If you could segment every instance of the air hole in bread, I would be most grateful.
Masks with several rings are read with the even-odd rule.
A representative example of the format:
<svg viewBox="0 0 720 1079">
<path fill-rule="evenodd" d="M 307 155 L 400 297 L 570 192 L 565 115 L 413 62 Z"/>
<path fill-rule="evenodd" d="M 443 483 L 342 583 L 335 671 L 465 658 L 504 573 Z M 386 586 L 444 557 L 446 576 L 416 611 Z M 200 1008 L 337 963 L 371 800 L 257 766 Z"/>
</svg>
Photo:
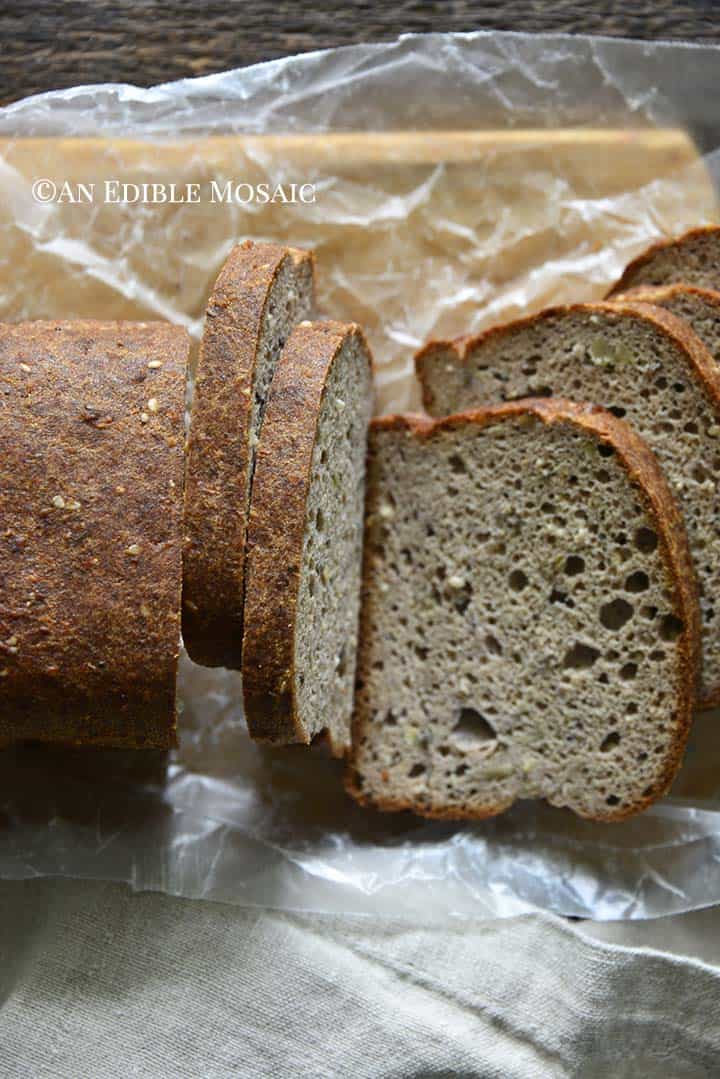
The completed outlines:
<svg viewBox="0 0 720 1079">
<path fill-rule="evenodd" d="M 614 452 L 614 448 L 606 443 L 599 443 L 597 448 L 600 456 L 607 458 L 613 456 Z"/>
<path fill-rule="evenodd" d="M 571 555 L 567 557 L 564 566 L 564 573 L 569 576 L 574 576 L 582 573 L 585 569 L 585 561 L 581 556 Z"/>
<path fill-rule="evenodd" d="M 610 412 L 618 418 L 623 418 L 627 415 L 627 410 L 621 406 L 611 406 L 609 409 Z"/>
<path fill-rule="evenodd" d="M 636 677 L 638 666 L 635 662 L 628 662 L 622 666 L 619 673 L 621 678 L 625 680 L 630 680 Z"/>
<path fill-rule="evenodd" d="M 651 555 L 657 546 L 657 533 L 651 529 L 641 528 L 635 534 L 635 545 L 642 555 Z"/>
<path fill-rule="evenodd" d="M 670 642 L 675 640 L 682 634 L 684 627 L 682 621 L 672 614 L 666 614 L 662 620 L 660 630 L 660 635 L 663 640 Z"/>
<path fill-rule="evenodd" d="M 639 593 L 648 590 L 650 584 L 648 575 L 642 571 L 636 571 L 627 578 L 625 584 L 626 591 L 633 593 Z"/>
<path fill-rule="evenodd" d="M 522 591 L 528 584 L 528 579 L 526 575 L 522 570 L 517 569 L 512 571 L 509 577 L 509 585 L 512 590 L 518 592 Z"/>
<path fill-rule="evenodd" d="M 425 764 L 417 763 L 409 770 L 408 775 L 409 778 L 416 778 L 421 775 L 425 773 L 426 769 Z"/>
<path fill-rule="evenodd" d="M 634 612 L 634 607 L 622 598 L 618 598 L 603 605 L 600 610 L 600 620 L 603 626 L 612 631 L 620 631 L 632 617 Z"/>
<path fill-rule="evenodd" d="M 453 472 L 457 474 L 467 474 L 467 467 L 462 457 L 458 454 L 453 454 L 449 459 L 449 464 Z"/>
<path fill-rule="evenodd" d="M 486 749 L 496 743 L 497 735 L 487 718 L 475 709 L 470 707 L 463 707 L 460 711 L 459 718 L 452 731 L 452 738 L 455 744 L 464 751 L 470 751 L 478 749 Z"/>
<path fill-rule="evenodd" d="M 607 796 L 606 800 L 607 806 L 617 806 L 620 802 L 620 798 L 616 795 L 612 794 Z"/>
<path fill-rule="evenodd" d="M 564 657 L 562 666 L 566 669 L 588 669 L 593 666 L 600 655 L 599 650 L 589 645 L 580 642 L 576 642 L 566 653 Z"/>
<path fill-rule="evenodd" d="M 601 744 L 600 749 L 601 752 L 608 752 L 617 747 L 620 742 L 620 734 L 616 731 L 611 731 L 606 737 Z"/>
<path fill-rule="evenodd" d="M 491 654 L 498 655 L 502 655 L 502 647 L 499 641 L 491 634 L 487 634 L 485 638 L 485 645 L 487 649 Z"/>
</svg>

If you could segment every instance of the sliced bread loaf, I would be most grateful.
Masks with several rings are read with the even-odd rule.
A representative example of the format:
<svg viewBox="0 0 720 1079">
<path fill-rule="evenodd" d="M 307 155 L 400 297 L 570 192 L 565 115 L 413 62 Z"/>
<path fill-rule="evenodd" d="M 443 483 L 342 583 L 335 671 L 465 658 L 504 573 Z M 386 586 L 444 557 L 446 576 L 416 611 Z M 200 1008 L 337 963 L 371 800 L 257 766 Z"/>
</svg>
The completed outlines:
<svg viewBox="0 0 720 1079">
<path fill-rule="evenodd" d="M 683 319 L 703 342 L 711 353 L 720 371 L 720 292 L 681 283 L 661 286 L 638 286 L 617 297 L 618 300 L 647 303 L 668 310 L 677 317 Z"/>
<path fill-rule="evenodd" d="M 256 448 L 271 379 L 281 350 L 296 323 L 312 314 L 314 299 L 313 261 L 311 254 L 275 245 L 246 242 L 233 249 L 219 276 L 209 300 L 195 386 L 188 451 L 183 579 L 183 637 L 192 659 L 209 666 L 240 668 L 247 517 Z"/>
<path fill-rule="evenodd" d="M 537 400 L 505 404 L 436 422 L 420 417 L 390 417 L 373 423 L 370 434 L 365 559 L 353 748 L 347 775 L 348 790 L 363 804 L 445 818 L 480 818 L 497 814 L 520 798 L 542 798 L 596 820 L 617 820 L 643 808 L 666 791 L 679 764 L 691 718 L 698 652 L 698 614 L 692 567 L 681 516 L 653 454 L 624 422 L 593 406 Z"/>
<path fill-rule="evenodd" d="M 36 322 L 0 327 L 0 742 L 31 740 L 114 747 L 166 749 L 175 744 L 175 681 L 180 642 L 181 558 L 185 384 L 190 341 L 185 331 L 164 323 Z"/>
<path fill-rule="evenodd" d="M 363 524 L 367 430 L 372 410 L 372 361 L 360 327 L 336 322 L 302 323 L 294 330 L 283 351 L 272 382 L 259 445 L 251 500 L 242 673 L 246 717 L 251 736 L 272 743 L 309 742 L 317 735 L 326 731 L 332 751 L 340 756 L 348 747 L 356 660 Z"/>
<path fill-rule="evenodd" d="M 720 226 L 703 226 L 688 231 L 679 237 L 655 243 L 628 265 L 620 278 L 610 289 L 608 296 L 615 296 L 639 285 L 660 285 L 681 282 L 711 289 L 720 289 Z"/>
<path fill-rule="evenodd" d="M 460 342 L 431 344 L 416 357 L 426 408 L 434 415 L 448 415 L 495 399 L 509 400 L 526 396 L 572 395 L 576 399 L 599 403 L 630 422 L 656 453 L 684 512 L 700 585 L 703 622 L 702 705 L 707 706 L 720 702 L 720 487 L 720 375 L 708 350 L 684 323 L 665 310 L 647 305 L 615 302 L 554 308 Z"/>
</svg>

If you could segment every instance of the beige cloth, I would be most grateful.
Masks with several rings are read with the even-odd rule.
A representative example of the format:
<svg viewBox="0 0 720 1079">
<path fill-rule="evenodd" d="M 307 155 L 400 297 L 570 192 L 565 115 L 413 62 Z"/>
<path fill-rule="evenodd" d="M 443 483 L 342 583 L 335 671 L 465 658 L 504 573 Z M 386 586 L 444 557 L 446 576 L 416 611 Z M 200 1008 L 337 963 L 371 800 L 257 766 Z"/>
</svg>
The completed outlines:
<svg viewBox="0 0 720 1079">
<path fill-rule="evenodd" d="M 0 1074 L 4 1077 L 72 1079 L 257 1076 L 337 1077 L 475 1076 L 502 1079 L 539 1079 L 549 1076 L 668 1079 L 717 1075 L 720 1046 L 720 969 L 693 959 L 592 941 L 577 927 L 543 914 L 489 922 L 457 920 L 438 930 L 378 919 L 300 916 L 132 893 L 124 885 L 40 880 L 0 884 L 0 1000 Z M 662 941 L 671 922 L 623 926 L 623 938 Z M 706 930 L 708 915 L 691 915 Z"/>
</svg>

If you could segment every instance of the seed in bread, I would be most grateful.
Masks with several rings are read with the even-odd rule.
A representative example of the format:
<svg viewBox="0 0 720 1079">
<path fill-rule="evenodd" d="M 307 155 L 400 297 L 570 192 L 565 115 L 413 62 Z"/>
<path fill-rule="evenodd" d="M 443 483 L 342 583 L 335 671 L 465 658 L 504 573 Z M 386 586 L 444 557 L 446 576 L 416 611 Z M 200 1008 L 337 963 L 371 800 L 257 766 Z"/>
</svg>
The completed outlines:
<svg viewBox="0 0 720 1079">
<path fill-rule="evenodd" d="M 183 486 L 184 404 L 189 341 L 186 331 L 163 323 L 39 322 L 0 326 L 0 737 L 0 742 L 31 740 L 114 747 L 165 749 L 175 744 L 175 677 L 180 643 L 181 525 Z M 149 399 L 157 402 L 145 424 L 141 421 Z"/>
<path fill-rule="evenodd" d="M 698 606 L 682 518 L 653 454 L 625 423 L 597 407 L 552 400 L 509 403 L 435 422 L 422 417 L 390 417 L 371 424 L 367 490 L 367 523 L 353 749 L 347 775 L 348 790 L 364 804 L 446 818 L 480 818 L 497 814 L 522 798 L 542 798 L 594 820 L 616 820 L 642 809 L 667 790 L 679 764 L 691 718 L 698 654 Z"/>
<path fill-rule="evenodd" d="M 186 498 L 183 597 L 183 635 L 188 652 L 197 663 L 240 669 L 244 594 L 246 530 L 254 462 L 269 387 L 280 351 L 296 323 L 311 316 L 314 305 L 314 275 L 312 254 L 272 244 L 257 244 L 249 241 L 234 248 L 223 267 L 209 300 L 195 386 L 189 441 Z"/>
<path fill-rule="evenodd" d="M 433 415 L 446 415 L 493 400 L 507 400 L 528 396 L 562 395 L 597 403 L 626 418 L 654 450 L 683 509 L 699 578 L 703 624 L 702 706 L 720 703 L 720 535 L 717 524 L 720 514 L 720 375 L 709 351 L 685 323 L 661 308 L 624 301 L 553 308 L 459 342 L 430 344 L 415 358 L 426 407 Z"/>
<path fill-rule="evenodd" d="M 639 285 L 662 285 L 679 282 L 711 289 L 720 289 L 720 227 L 712 225 L 695 228 L 675 238 L 656 242 L 629 264 L 620 278 L 610 289 L 608 296 L 613 297 Z"/>
<path fill-rule="evenodd" d="M 274 744 L 307 743 L 324 731 L 335 756 L 348 749 L 357 646 L 367 431 L 372 409 L 372 365 L 369 349 L 359 326 L 334 322 L 304 322 L 295 329 L 283 351 L 272 382 L 257 457 L 251 502 L 242 672 L 246 719 L 251 736 Z"/>
</svg>

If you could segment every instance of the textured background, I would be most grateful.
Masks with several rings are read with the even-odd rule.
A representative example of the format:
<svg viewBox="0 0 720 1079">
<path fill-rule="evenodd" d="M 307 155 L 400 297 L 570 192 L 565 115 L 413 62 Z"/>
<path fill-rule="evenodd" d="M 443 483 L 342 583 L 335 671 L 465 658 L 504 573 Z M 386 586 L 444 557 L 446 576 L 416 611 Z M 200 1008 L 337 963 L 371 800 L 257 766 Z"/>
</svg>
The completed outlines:
<svg viewBox="0 0 720 1079">
<path fill-rule="evenodd" d="M 149 85 L 181 77 L 207 74 L 312 49 L 392 38 L 402 32 L 492 29 L 603 34 L 650 39 L 668 38 L 710 42 L 720 40 L 720 25 L 714 0 L 660 4 L 651 0 L 634 3 L 604 3 L 591 0 L 496 0 L 491 2 L 398 0 L 392 5 L 376 0 L 353 0 L 344 4 L 300 4 L 293 0 L 247 3 L 242 0 L 210 0 L 202 5 L 181 0 L 41 0 L 33 3 L 10 1 L 0 6 L 0 38 L 3 47 L 0 68 L 0 105 L 35 92 L 86 83 L 118 81 Z"/>
</svg>

